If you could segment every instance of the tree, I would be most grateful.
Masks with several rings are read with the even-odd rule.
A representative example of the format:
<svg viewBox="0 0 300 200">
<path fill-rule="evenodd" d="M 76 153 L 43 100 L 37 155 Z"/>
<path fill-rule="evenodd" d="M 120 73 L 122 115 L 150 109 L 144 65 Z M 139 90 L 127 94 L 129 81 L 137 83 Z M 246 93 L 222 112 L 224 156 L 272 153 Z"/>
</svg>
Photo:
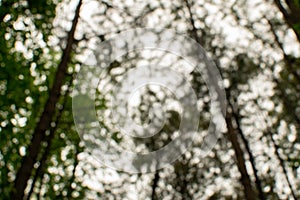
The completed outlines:
<svg viewBox="0 0 300 200">
<path fill-rule="evenodd" d="M 299 128 L 299 27 L 299 1 L 216 1 L 155 1 L 148 2 L 132 1 L 85 1 L 73 2 L 25 1 L 21 0 L 16 2 L 0 1 L 1 32 L 0 77 L 0 199 L 21 198 L 54 199 L 198 199 L 299 199 Z M 94 150 L 100 150 L 99 146 L 89 146 L 96 141 L 106 141 L 109 145 L 130 151 L 146 154 L 164 147 L 177 137 L 182 119 L 182 114 L 177 97 L 168 88 L 154 85 L 141 87 L 133 96 L 125 116 L 144 127 L 161 128 L 154 137 L 142 138 L 126 136 L 118 127 L 124 119 L 111 116 L 112 110 L 125 105 L 117 104 L 111 107 L 112 89 L 125 84 L 128 73 L 142 65 L 163 66 L 180 72 L 189 82 L 197 98 L 197 107 L 200 111 L 198 130 L 191 147 L 173 163 L 152 173 L 131 174 L 102 166 L 92 155 Z M 138 27 L 162 28 L 152 40 L 166 40 L 165 29 L 171 29 L 198 42 L 207 52 L 207 56 L 213 60 L 222 76 L 227 105 L 223 128 L 213 149 L 203 156 L 204 138 L 210 135 L 209 128 L 212 115 L 211 109 L 214 96 L 202 72 L 187 64 L 181 57 L 156 49 L 151 49 L 131 51 L 113 61 L 115 43 L 108 42 L 124 30 Z M 93 99 L 75 96 L 82 90 L 95 89 L 92 80 L 99 80 L 95 94 L 95 107 L 102 140 L 96 136 L 88 144 L 84 138 L 84 134 L 78 131 L 73 121 L 72 98 L 83 98 L 82 104 L 91 103 Z M 79 70 L 89 69 L 90 65 L 96 66 L 94 73 L 87 74 L 90 81 L 80 87 L 73 87 L 78 81 L 76 74 Z M 134 43 L 138 47 L 142 42 L 135 42 L 145 33 L 141 30 L 131 37 L 133 42 L 121 48 L 125 53 Z M 143 161 L 137 157 L 130 163 L 138 168 L 143 168 Z M 183 84 L 179 81 L 170 85 L 181 92 Z M 183 48 L 187 56 L 194 56 L 195 49 Z M 156 68 L 161 77 L 168 77 L 171 73 Z M 86 113 L 83 106 L 80 121 L 94 113 Z M 159 168 L 159 164 L 154 164 L 145 167 Z M 99 79 L 98 72 L 103 76 Z"/>
<path fill-rule="evenodd" d="M 23 197 L 27 182 L 30 177 L 33 166 L 36 161 L 42 141 L 44 140 L 46 130 L 49 129 L 55 110 L 56 105 L 59 99 L 61 92 L 61 88 L 66 74 L 67 68 L 68 62 L 69 64 L 74 38 L 74 36 L 79 17 L 80 8 L 83 1 L 79 1 L 79 3 L 76 9 L 74 19 L 72 23 L 72 27 L 68 35 L 67 43 L 62 56 L 60 64 L 59 64 L 53 85 L 41 116 L 39 122 L 38 122 L 32 137 L 30 145 L 28 148 L 28 154 L 24 159 L 20 168 L 16 176 L 15 184 L 16 190 L 12 195 L 14 199 L 22 199 Z"/>
</svg>

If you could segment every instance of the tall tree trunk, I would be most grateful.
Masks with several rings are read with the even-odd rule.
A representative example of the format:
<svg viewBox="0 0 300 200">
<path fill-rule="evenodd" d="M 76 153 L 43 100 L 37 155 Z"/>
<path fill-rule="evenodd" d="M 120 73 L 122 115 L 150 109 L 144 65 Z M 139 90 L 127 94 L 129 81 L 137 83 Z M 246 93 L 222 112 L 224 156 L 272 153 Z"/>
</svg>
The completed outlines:
<svg viewBox="0 0 300 200">
<path fill-rule="evenodd" d="M 227 111 L 225 119 L 227 126 L 229 139 L 231 143 L 234 150 L 236 156 L 237 164 L 239 171 L 241 174 L 241 182 L 244 188 L 245 198 L 248 200 L 252 200 L 257 199 L 256 194 L 252 188 L 251 181 L 250 177 L 247 170 L 243 153 L 243 151 L 240 146 L 238 139 L 237 133 L 233 126 L 232 121 L 233 117 L 232 114 Z M 197 29 L 195 25 L 195 20 L 194 20 L 189 0 L 184 0 L 185 3 L 189 13 L 190 21 L 190 22 L 192 26 L 192 35 L 193 39 L 197 41 L 200 45 L 201 44 L 203 43 L 199 37 Z"/>
<path fill-rule="evenodd" d="M 35 185 L 36 182 L 39 177 L 43 177 L 43 173 L 45 165 L 49 155 L 53 139 L 55 135 L 55 131 L 57 130 L 58 125 L 60 122 L 61 117 L 68 100 L 69 94 L 70 94 L 74 76 L 73 75 L 68 85 L 68 87 L 67 91 L 64 95 L 63 104 L 61 108 L 60 108 L 56 117 L 55 123 L 55 127 L 51 127 L 49 136 L 45 139 L 47 146 L 46 146 L 41 159 L 40 160 L 40 164 L 36 170 L 31 184 L 30 189 L 26 198 L 28 200 L 30 200 L 30 198 L 33 192 Z"/>
<path fill-rule="evenodd" d="M 234 150 L 238 169 L 241 175 L 241 182 L 243 186 L 244 189 L 245 199 L 249 200 L 253 200 L 257 199 L 256 194 L 253 189 L 252 187 L 251 180 L 246 167 L 245 163 L 245 159 L 243 153 L 243 152 L 238 141 L 238 135 L 237 131 L 234 127 L 232 121 L 232 111 L 227 111 L 225 119 L 226 121 L 228 132 L 228 136 Z"/>
<path fill-rule="evenodd" d="M 23 160 L 21 166 L 18 171 L 16 176 L 15 183 L 15 187 L 12 192 L 11 197 L 15 200 L 22 200 L 24 196 L 24 192 L 26 188 L 27 184 L 32 172 L 34 164 L 36 161 L 40 150 L 41 144 L 45 137 L 45 130 L 49 129 L 52 118 L 55 112 L 56 105 L 58 101 L 61 94 L 61 88 L 65 79 L 68 64 L 70 60 L 70 57 L 74 40 L 74 36 L 79 17 L 80 9 L 83 0 L 79 0 L 78 6 L 77 6 L 71 29 L 68 34 L 67 43 L 62 56 L 61 61 L 58 66 L 58 68 L 53 85 L 46 103 L 43 112 L 37 125 L 35 129 L 29 146 L 27 152 L 28 152 L 27 156 Z"/>
<path fill-rule="evenodd" d="M 229 138 L 235 152 L 237 163 L 238 168 L 241 175 L 241 182 L 244 188 L 244 192 L 246 200 L 253 200 L 257 199 L 256 194 L 252 188 L 251 181 L 250 177 L 246 168 L 245 161 L 243 154 L 243 152 L 238 141 L 238 135 L 237 131 L 233 126 L 232 121 L 233 117 L 231 113 L 227 111 L 225 119 L 227 125 L 228 133 Z M 189 0 L 184 0 L 185 3 L 189 13 L 190 21 L 192 28 L 192 35 L 193 39 L 197 41 L 199 44 L 203 45 L 203 41 L 199 37 L 191 9 L 191 4 L 190 6 Z"/>
<path fill-rule="evenodd" d="M 249 155 L 249 160 L 251 164 L 251 168 L 252 167 L 255 179 L 256 189 L 257 187 L 258 195 L 260 200 L 264 200 L 265 198 L 265 196 L 262 189 L 262 184 L 260 179 L 258 175 L 258 171 L 256 167 L 256 163 L 250 147 L 249 143 L 242 130 L 240 122 L 241 118 L 239 115 L 239 111 L 238 109 L 235 111 L 232 104 L 230 102 L 228 103 L 232 111 L 232 113 L 235 123 L 236 121 L 237 128 L 236 128 L 239 133 L 244 144 L 248 155 Z"/>
</svg>

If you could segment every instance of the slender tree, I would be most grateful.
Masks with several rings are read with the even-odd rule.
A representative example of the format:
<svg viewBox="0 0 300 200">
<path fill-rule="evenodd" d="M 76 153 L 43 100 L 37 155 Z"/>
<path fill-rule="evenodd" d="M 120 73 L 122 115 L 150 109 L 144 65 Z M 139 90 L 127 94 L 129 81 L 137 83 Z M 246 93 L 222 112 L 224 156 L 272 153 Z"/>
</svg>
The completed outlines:
<svg viewBox="0 0 300 200">
<path fill-rule="evenodd" d="M 245 164 L 246 162 L 243 151 L 239 143 L 238 138 L 238 130 L 235 129 L 232 123 L 234 123 L 232 121 L 234 117 L 234 111 L 231 106 L 227 112 L 226 115 L 225 119 L 227 126 L 229 139 L 235 152 L 237 164 L 239 171 L 241 175 L 241 182 L 244 188 L 244 192 L 246 200 L 252 200 L 257 199 L 256 194 L 254 191 L 252 186 L 250 177 Z M 188 0 L 184 0 L 189 13 L 190 22 L 192 27 L 192 36 L 197 42 L 201 44 L 201 41 L 199 36 L 198 35 L 197 30 L 191 9 L 191 8 L 190 4 Z M 259 192 L 262 188 L 258 188 Z M 227 99 L 228 101 L 231 99 Z"/>
<path fill-rule="evenodd" d="M 55 118 L 56 118 L 54 124 L 56 125 L 55 126 L 50 128 L 50 132 L 46 139 L 45 138 L 46 146 L 42 154 L 42 156 L 38 163 L 40 163 L 37 169 L 36 170 L 30 186 L 30 189 L 27 195 L 27 200 L 30 200 L 30 198 L 34 190 L 36 182 L 40 176 L 42 180 L 42 178 L 44 173 L 46 162 L 49 156 L 50 156 L 50 152 L 52 145 L 53 140 L 57 129 L 59 124 L 62 117 L 62 114 L 66 106 L 70 94 L 74 76 L 73 75 L 70 81 L 69 80 L 68 88 L 65 94 L 64 94 L 62 106 L 58 111 L 58 113 Z"/>
<path fill-rule="evenodd" d="M 62 55 L 61 62 L 59 63 L 57 71 L 53 85 L 50 91 L 49 96 L 44 108 L 43 112 L 35 129 L 32 137 L 31 142 L 28 148 L 28 152 L 27 156 L 23 160 L 21 166 L 18 171 L 16 176 L 15 183 L 15 189 L 13 190 L 11 195 L 14 200 L 23 199 L 27 183 L 31 176 L 34 164 L 37 160 L 37 157 L 39 153 L 42 142 L 45 138 L 45 131 L 48 130 L 52 121 L 52 117 L 54 116 L 57 103 L 61 94 L 61 88 L 65 80 L 67 67 L 70 60 L 73 45 L 74 41 L 74 36 L 77 24 L 79 19 L 80 9 L 82 4 L 82 0 L 79 0 L 75 13 L 71 29 L 68 34 L 67 43 Z"/>
<path fill-rule="evenodd" d="M 238 133 L 236 129 L 234 128 L 232 120 L 233 119 L 232 114 L 233 116 L 232 111 L 229 107 L 225 117 L 228 131 L 228 137 L 231 142 L 233 150 L 234 148 L 238 168 L 241 175 L 241 182 L 244 188 L 244 192 L 246 200 L 253 200 L 257 199 L 256 193 L 254 191 L 252 186 L 250 177 L 246 167 L 246 164 L 243 151 L 240 146 L 238 139 Z"/>
</svg>

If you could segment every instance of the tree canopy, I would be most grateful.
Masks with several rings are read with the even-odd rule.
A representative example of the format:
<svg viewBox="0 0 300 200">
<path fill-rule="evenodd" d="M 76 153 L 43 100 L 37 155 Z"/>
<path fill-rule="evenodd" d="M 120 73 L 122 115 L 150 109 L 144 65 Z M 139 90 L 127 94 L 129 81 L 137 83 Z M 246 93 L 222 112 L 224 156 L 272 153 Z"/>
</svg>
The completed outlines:
<svg viewBox="0 0 300 200">
<path fill-rule="evenodd" d="M 78 0 L 66 1 L 0 0 L 0 171 L 0 199 L 211 199 L 300 199 L 300 0 L 271 1 L 238 0 L 224 1 L 217 0 L 133 1 Z"/>
</svg>

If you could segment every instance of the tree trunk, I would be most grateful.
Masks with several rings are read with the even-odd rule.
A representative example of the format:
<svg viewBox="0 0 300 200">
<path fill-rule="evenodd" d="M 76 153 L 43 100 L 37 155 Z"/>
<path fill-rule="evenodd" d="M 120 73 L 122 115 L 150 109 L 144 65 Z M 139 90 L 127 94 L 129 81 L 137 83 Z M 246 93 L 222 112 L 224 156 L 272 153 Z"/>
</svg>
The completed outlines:
<svg viewBox="0 0 300 200">
<path fill-rule="evenodd" d="M 26 198 L 28 200 L 30 200 L 30 198 L 33 192 L 35 185 L 36 182 L 39 177 L 43 177 L 44 173 L 44 168 L 49 155 L 52 143 L 53 140 L 55 135 L 55 131 L 57 130 L 58 125 L 60 122 L 61 117 L 65 107 L 66 107 L 69 95 L 70 94 L 74 76 L 73 75 L 68 85 L 68 87 L 67 91 L 64 95 L 63 104 L 61 108 L 62 109 L 59 109 L 57 116 L 54 118 L 56 118 L 55 123 L 55 127 L 51 127 L 49 136 L 45 139 L 47 146 L 46 146 L 41 159 L 40 160 L 40 164 L 36 170 L 31 184 L 30 189 Z"/>
<path fill-rule="evenodd" d="M 83 0 L 79 0 L 78 6 L 77 6 L 71 29 L 68 34 L 67 43 L 62 56 L 60 64 L 59 62 L 58 68 L 53 85 L 46 103 L 43 112 L 37 125 L 35 129 L 29 146 L 27 152 L 28 152 L 27 156 L 23 160 L 21 166 L 17 173 L 15 181 L 15 187 L 12 193 L 12 199 L 17 200 L 23 199 L 28 180 L 29 180 L 35 163 L 40 150 L 41 144 L 45 137 L 45 130 L 49 129 L 52 118 L 55 112 L 56 105 L 58 101 L 61 94 L 61 88 L 65 79 L 68 64 L 70 60 L 70 55 L 72 50 L 72 46 L 74 42 L 74 36 L 79 17 L 80 9 Z"/>
<path fill-rule="evenodd" d="M 157 200 L 159 199 L 157 195 L 156 194 L 156 189 L 158 185 L 159 177 L 159 171 L 157 170 L 154 175 L 153 181 L 152 184 L 152 189 L 151 200 Z"/>
<path fill-rule="evenodd" d="M 232 115 L 233 114 L 228 111 L 227 111 L 225 119 L 226 121 L 228 132 L 228 136 L 234 150 L 236 158 L 238 169 L 241 175 L 241 182 L 243 186 L 244 189 L 245 199 L 249 200 L 253 200 L 257 199 L 256 194 L 253 189 L 251 184 L 251 180 L 249 175 L 245 164 L 245 160 L 243 154 L 243 152 L 238 141 L 238 135 L 237 130 L 233 127 L 232 120 Z"/>
<path fill-rule="evenodd" d="M 229 138 L 231 142 L 236 155 L 237 163 L 238 168 L 241 174 L 241 182 L 244 188 L 245 198 L 248 200 L 253 200 L 257 199 L 256 195 L 253 189 L 252 190 L 251 180 L 246 168 L 244 156 L 243 158 L 243 152 L 238 141 L 237 131 L 234 128 L 232 124 L 232 117 L 231 113 L 227 112 L 225 119 L 227 125 Z M 197 30 L 191 9 L 191 4 L 190 6 L 189 0 L 184 0 L 185 3 L 189 13 L 190 21 L 190 22 L 192 26 L 192 34 L 193 39 L 197 41 L 199 44 L 203 45 L 203 40 L 202 42 L 197 32 Z"/>
<path fill-rule="evenodd" d="M 258 195 L 260 200 L 264 200 L 265 199 L 264 195 L 265 196 L 262 189 L 262 184 L 260 179 L 258 175 L 258 171 L 256 167 L 256 163 L 250 147 L 249 143 L 242 130 L 240 122 L 241 118 L 239 115 L 239 110 L 235 111 L 232 109 L 234 109 L 231 103 L 229 102 L 230 107 L 232 110 L 232 114 L 237 126 L 237 131 L 238 131 L 245 146 L 245 148 L 249 156 L 249 160 L 251 164 L 253 171 L 255 179 L 256 189 L 257 187 Z"/>
</svg>

